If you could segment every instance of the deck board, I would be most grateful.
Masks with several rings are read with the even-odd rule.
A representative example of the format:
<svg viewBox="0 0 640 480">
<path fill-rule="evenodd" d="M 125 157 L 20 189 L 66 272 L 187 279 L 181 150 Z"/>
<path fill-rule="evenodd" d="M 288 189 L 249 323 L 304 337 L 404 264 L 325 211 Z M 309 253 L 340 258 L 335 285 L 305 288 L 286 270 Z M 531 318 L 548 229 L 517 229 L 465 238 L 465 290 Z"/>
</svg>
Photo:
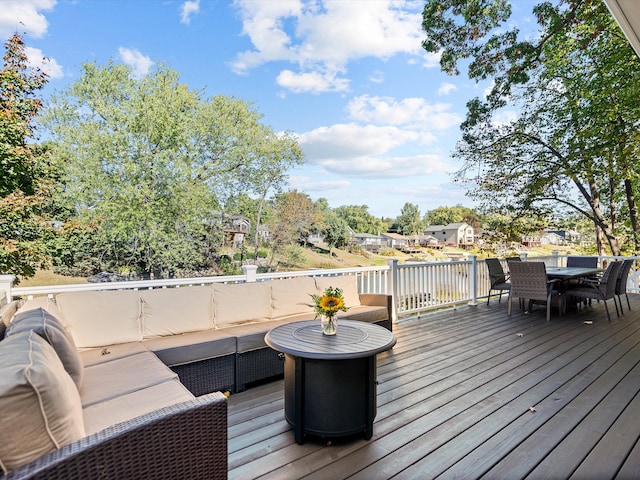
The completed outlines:
<svg viewBox="0 0 640 480">
<path fill-rule="evenodd" d="M 515 306 L 509 318 L 505 302 L 467 306 L 402 321 L 393 326 L 398 342 L 392 350 L 378 355 L 377 414 L 371 441 L 359 438 L 333 439 L 330 445 L 323 439 L 309 438 L 303 446 L 295 443 L 291 429 L 284 419 L 283 380 L 277 380 L 229 397 L 229 479 L 305 478 L 309 479 L 522 478 L 630 478 L 640 472 L 640 318 L 640 296 L 631 295 L 632 310 L 608 324 L 603 304 L 594 302 L 593 306 L 545 322 L 545 309 L 539 306 L 527 316 Z"/>
</svg>

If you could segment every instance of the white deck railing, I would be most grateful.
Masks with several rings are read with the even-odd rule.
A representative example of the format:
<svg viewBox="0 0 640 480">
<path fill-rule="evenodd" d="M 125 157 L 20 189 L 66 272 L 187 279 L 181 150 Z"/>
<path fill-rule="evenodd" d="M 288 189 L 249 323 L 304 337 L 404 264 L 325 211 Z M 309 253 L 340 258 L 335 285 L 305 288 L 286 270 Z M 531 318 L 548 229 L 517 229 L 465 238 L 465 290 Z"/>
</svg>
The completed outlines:
<svg viewBox="0 0 640 480">
<path fill-rule="evenodd" d="M 327 269 L 257 274 L 253 265 L 243 266 L 243 274 L 239 275 L 195 278 L 93 283 L 80 284 L 13 288 L 12 284 L 14 277 L 10 275 L 0 275 L 0 307 L 4 296 L 6 302 L 18 297 L 25 299 L 44 295 L 51 296 L 63 292 L 100 290 L 172 288 L 219 283 L 242 283 L 303 276 L 319 277 L 348 275 L 356 277 L 359 292 L 393 294 L 396 317 L 463 304 L 475 304 L 488 297 L 490 284 L 486 262 L 470 255 L 467 260 L 455 261 L 399 264 L 395 258 L 383 266 Z M 640 257 L 624 257 L 636 260 L 628 279 L 627 288 L 629 292 L 640 293 Z M 561 266 L 566 264 L 566 257 L 555 254 L 547 256 L 528 256 L 529 260 L 542 260 L 549 266 Z M 608 262 L 619 257 L 600 257 L 599 262 L 602 267 Z M 505 260 L 504 269 L 508 271 Z"/>
</svg>

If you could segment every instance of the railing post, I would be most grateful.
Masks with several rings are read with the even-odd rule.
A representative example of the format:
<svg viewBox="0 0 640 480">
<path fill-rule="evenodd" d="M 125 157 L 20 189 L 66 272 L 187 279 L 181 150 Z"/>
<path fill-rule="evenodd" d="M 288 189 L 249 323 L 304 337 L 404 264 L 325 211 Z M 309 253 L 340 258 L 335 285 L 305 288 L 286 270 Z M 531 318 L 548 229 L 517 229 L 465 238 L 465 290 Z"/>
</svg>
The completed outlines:
<svg viewBox="0 0 640 480">
<path fill-rule="evenodd" d="M 6 304 L 11 302 L 13 299 L 11 290 L 16 277 L 13 275 L 0 275 L 0 307 Z"/>
<path fill-rule="evenodd" d="M 392 323 L 396 321 L 398 316 L 397 312 L 398 286 L 398 259 L 389 259 L 388 264 L 390 268 L 390 272 L 389 279 L 390 283 L 387 287 L 388 292 L 387 293 L 392 295 Z"/>
<path fill-rule="evenodd" d="M 245 276 L 245 282 L 248 283 L 255 283 L 257 279 L 257 265 L 242 265 L 242 269 Z"/>
<path fill-rule="evenodd" d="M 474 306 L 478 304 L 477 301 L 478 272 L 477 255 L 469 255 L 468 257 L 471 263 L 469 269 L 468 280 L 469 278 L 469 290 L 471 297 L 469 304 Z"/>
</svg>

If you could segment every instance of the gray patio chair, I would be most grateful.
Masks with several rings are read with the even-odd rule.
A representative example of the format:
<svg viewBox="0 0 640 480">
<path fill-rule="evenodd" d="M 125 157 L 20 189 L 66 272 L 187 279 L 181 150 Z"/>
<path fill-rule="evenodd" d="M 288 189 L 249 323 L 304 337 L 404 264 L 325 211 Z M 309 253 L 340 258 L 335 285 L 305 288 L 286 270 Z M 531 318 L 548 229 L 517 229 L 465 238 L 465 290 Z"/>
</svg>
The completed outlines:
<svg viewBox="0 0 640 480">
<path fill-rule="evenodd" d="M 585 279 L 581 285 L 571 286 L 564 292 L 569 296 L 581 299 L 592 299 L 601 300 L 604 302 L 607 315 L 609 322 L 611 321 L 607 300 L 613 298 L 617 315 L 620 316 L 618 309 L 618 305 L 615 299 L 616 284 L 620 270 L 623 262 L 615 261 L 610 263 L 600 279 Z"/>
<path fill-rule="evenodd" d="M 514 262 L 509 264 L 511 286 L 508 303 L 508 314 L 511 315 L 512 298 L 518 298 L 528 303 L 527 310 L 531 310 L 533 304 L 542 304 L 547 306 L 546 317 L 547 321 L 550 321 L 550 315 L 552 304 L 554 299 L 558 299 L 558 305 L 559 313 L 563 314 L 563 300 L 562 293 L 554 288 L 558 280 L 548 280 L 546 269 L 544 262 Z"/>
<path fill-rule="evenodd" d="M 629 310 L 631 310 L 629 298 L 627 292 L 627 281 L 630 270 L 633 266 L 634 260 L 628 259 L 623 261 L 622 266 L 620 269 L 616 283 L 615 294 L 617 295 L 620 308 L 620 312 L 623 313 L 623 309 L 622 304 L 621 295 L 624 294 L 626 298 Z"/>
<path fill-rule="evenodd" d="M 598 264 L 598 257 L 586 256 L 567 256 L 566 266 L 569 267 L 595 268 L 597 268 Z"/>
<path fill-rule="evenodd" d="M 501 302 L 502 292 L 511 290 L 511 284 L 507 280 L 507 276 L 502 267 L 500 260 L 496 258 L 487 258 L 486 262 L 489 274 L 490 283 L 490 287 L 487 299 L 487 304 L 489 304 L 492 289 L 500 292 L 499 299 L 499 303 Z"/>
</svg>

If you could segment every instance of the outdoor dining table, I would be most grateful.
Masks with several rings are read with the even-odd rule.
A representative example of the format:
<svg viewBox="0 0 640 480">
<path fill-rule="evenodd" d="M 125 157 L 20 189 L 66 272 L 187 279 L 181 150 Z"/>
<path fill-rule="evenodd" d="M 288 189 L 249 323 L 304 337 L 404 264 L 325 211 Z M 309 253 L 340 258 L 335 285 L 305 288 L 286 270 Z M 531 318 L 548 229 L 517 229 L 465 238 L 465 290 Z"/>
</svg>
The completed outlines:
<svg viewBox="0 0 640 480">
<path fill-rule="evenodd" d="M 570 280 L 593 276 L 603 272 L 604 270 L 600 268 L 576 267 L 547 267 L 546 270 L 548 279 Z"/>
</svg>

